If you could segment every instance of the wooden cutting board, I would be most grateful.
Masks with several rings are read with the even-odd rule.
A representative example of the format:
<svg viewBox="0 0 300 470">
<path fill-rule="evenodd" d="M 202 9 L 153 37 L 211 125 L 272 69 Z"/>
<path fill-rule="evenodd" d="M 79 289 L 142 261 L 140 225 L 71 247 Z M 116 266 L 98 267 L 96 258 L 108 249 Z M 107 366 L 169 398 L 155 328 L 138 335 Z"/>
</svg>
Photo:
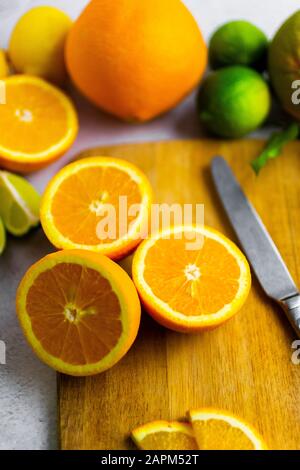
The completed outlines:
<svg viewBox="0 0 300 470">
<path fill-rule="evenodd" d="M 272 449 L 300 449 L 300 365 L 292 364 L 292 343 L 296 338 L 282 311 L 265 296 L 255 279 L 250 296 L 242 310 L 226 324 L 211 332 L 189 336 L 169 331 L 158 325 L 144 313 L 138 338 L 128 355 L 112 369 L 98 376 L 80 379 L 59 375 L 59 422 L 62 449 L 128 449 L 134 448 L 128 436 L 132 428 L 152 420 L 184 418 L 188 409 L 198 407 L 219 407 L 235 413 L 252 423 L 262 434 Z M 213 155 L 220 154 L 226 158 L 237 175 L 246 193 L 263 219 L 272 237 L 279 248 L 295 280 L 300 284 L 300 142 L 290 144 L 281 158 L 273 161 L 256 178 L 248 164 L 264 144 L 257 141 L 228 142 L 204 140 L 124 145 L 93 150 L 87 155 L 107 155 L 125 158 L 135 163 L 146 172 L 155 190 L 156 202 L 205 203 L 205 224 L 220 230 L 235 240 L 214 190 L 209 171 L 209 163 Z M 121 263 L 130 270 L 130 258 Z"/>
</svg>

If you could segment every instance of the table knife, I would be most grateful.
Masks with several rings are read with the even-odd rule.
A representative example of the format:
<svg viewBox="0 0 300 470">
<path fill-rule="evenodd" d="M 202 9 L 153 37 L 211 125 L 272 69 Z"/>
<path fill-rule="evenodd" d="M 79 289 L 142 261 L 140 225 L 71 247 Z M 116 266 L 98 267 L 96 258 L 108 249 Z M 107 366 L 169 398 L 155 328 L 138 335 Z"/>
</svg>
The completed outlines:
<svg viewBox="0 0 300 470">
<path fill-rule="evenodd" d="M 267 295 L 278 303 L 282 307 L 295 331 L 300 338 L 300 294 L 277 248 L 259 216 L 253 206 L 246 197 L 228 164 L 222 157 L 217 156 L 212 160 L 211 167 L 212 177 L 218 194 L 230 222 L 260 284 Z"/>
</svg>

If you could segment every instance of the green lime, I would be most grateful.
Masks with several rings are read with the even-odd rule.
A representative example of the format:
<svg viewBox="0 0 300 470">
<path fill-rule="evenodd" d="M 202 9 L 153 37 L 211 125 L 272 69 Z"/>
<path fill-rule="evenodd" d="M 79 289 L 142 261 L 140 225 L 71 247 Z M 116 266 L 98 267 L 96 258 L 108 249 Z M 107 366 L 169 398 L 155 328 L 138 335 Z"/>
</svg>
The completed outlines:
<svg viewBox="0 0 300 470">
<path fill-rule="evenodd" d="M 0 215 L 7 230 L 12 234 L 16 236 L 21 236 L 25 234 L 33 227 L 39 225 L 39 212 L 40 196 L 32 185 L 24 178 L 14 174 L 4 171 L 0 171 Z"/>
<path fill-rule="evenodd" d="M 271 98 L 269 89 L 266 83 L 260 75 L 252 69 L 241 66 L 233 66 L 221 69 L 210 74 L 204 81 L 200 89 L 198 97 L 198 109 L 201 121 L 210 131 L 219 136 L 230 138 L 236 138 L 241 137 L 253 131 L 261 125 L 265 120 L 269 112 L 271 103 Z"/>
<path fill-rule="evenodd" d="M 299 86 L 300 74 L 300 11 L 298 11 L 290 17 L 289 17 L 276 33 L 270 45 L 269 56 L 269 75 L 275 92 L 285 110 L 299 120 L 300 116 Z"/>
<path fill-rule="evenodd" d="M 261 69 L 266 67 L 267 63 L 268 40 L 266 36 L 261 30 L 251 23 L 246 21 L 231 21 L 218 28 L 211 38 L 209 45 L 209 58 L 211 67 L 215 69 L 226 66 L 235 65 L 243 65 Z"/>
<path fill-rule="evenodd" d="M 2 254 L 5 248 L 6 244 L 6 233 L 4 225 L 2 220 L 0 217 L 0 255 Z"/>
</svg>

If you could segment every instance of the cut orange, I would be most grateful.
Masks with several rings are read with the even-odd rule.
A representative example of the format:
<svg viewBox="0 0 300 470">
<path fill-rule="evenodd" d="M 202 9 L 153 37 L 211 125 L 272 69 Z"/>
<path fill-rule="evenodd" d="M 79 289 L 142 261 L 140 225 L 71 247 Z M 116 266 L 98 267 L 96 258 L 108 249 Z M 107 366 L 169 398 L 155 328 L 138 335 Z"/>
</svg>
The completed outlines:
<svg viewBox="0 0 300 470">
<path fill-rule="evenodd" d="M 17 312 L 22 328 L 29 343 L 40 359 L 53 368 L 63 373 L 78 376 L 97 374 L 113 366 L 126 354 L 136 337 L 140 320 L 140 305 L 136 290 L 130 278 L 122 268 L 108 258 L 101 255 L 83 250 L 67 250 L 50 254 L 39 261 L 28 270 L 21 282 L 17 294 Z"/>
<path fill-rule="evenodd" d="M 255 429 L 247 423 L 236 417 L 222 410 L 208 409 L 203 409 L 199 410 L 193 410 L 189 412 L 190 418 L 199 449 L 204 450 L 266 450 L 267 447 L 263 439 Z"/>
<path fill-rule="evenodd" d="M 132 251 L 140 242 L 146 229 L 151 207 L 152 191 L 146 176 L 135 166 L 124 160 L 106 157 L 93 157 L 76 161 L 63 168 L 50 182 L 42 199 L 41 208 L 41 223 L 48 238 L 57 248 L 70 249 L 86 249 L 102 253 L 113 259 L 120 259 Z"/>
<path fill-rule="evenodd" d="M 132 438 L 139 449 L 144 450 L 194 450 L 198 449 L 197 445 L 191 425 L 187 423 L 177 422 L 155 421 L 139 427 L 132 431 Z"/>
<path fill-rule="evenodd" d="M 42 168 L 58 158 L 69 149 L 77 136 L 78 128 L 77 114 L 71 100 L 61 91 L 40 78 L 24 75 L 14 75 L 3 80 L 5 88 L 6 102 L 0 106 L 0 120 L 1 124 L 0 143 L 0 165 L 6 169 L 26 173 Z"/>
<path fill-rule="evenodd" d="M 145 307 L 152 316 L 161 324 L 175 330 L 185 332 L 194 332 L 212 328 L 218 326 L 231 317 L 240 309 L 247 297 L 251 283 L 251 276 L 248 262 L 237 246 L 223 235 L 215 230 L 207 227 L 195 226 L 179 226 L 164 230 L 144 241 L 136 251 L 133 261 L 133 279 Z"/>
</svg>

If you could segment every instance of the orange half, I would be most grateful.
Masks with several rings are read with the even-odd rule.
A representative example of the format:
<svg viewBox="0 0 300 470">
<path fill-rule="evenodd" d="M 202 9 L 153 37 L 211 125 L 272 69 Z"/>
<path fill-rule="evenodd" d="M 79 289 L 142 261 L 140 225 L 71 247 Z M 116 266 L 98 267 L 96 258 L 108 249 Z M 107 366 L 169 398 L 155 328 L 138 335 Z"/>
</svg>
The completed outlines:
<svg viewBox="0 0 300 470">
<path fill-rule="evenodd" d="M 57 248 L 70 249 L 86 249 L 102 253 L 113 259 L 120 259 L 132 251 L 141 241 L 147 226 L 151 208 L 152 194 L 151 186 L 146 177 L 137 167 L 124 160 L 106 157 L 93 157 L 79 160 L 64 167 L 50 182 L 44 194 L 41 204 L 41 223 L 48 238 Z"/>
<path fill-rule="evenodd" d="M 198 410 L 193 410 L 189 412 L 190 418 L 193 428 L 194 433 L 199 449 L 204 450 L 266 450 L 267 447 L 263 439 L 260 435 L 251 425 L 231 414 L 222 410 L 210 409 L 202 409 Z"/>
<path fill-rule="evenodd" d="M 71 101 L 61 90 L 39 78 L 26 75 L 14 75 L 3 80 L 0 92 L 3 91 L 5 102 L 0 105 L 0 120 L 1 124 L 0 143 L 0 165 L 9 170 L 27 173 L 42 168 L 58 158 L 67 151 L 74 141 L 78 132 L 78 120 L 76 111 Z"/>
<path fill-rule="evenodd" d="M 110 368 L 123 357 L 131 346 L 137 334 L 140 320 L 140 304 L 134 285 L 125 271 L 114 262 L 100 254 L 77 250 L 67 250 L 50 254 L 39 261 L 28 270 L 21 282 L 17 292 L 17 311 L 19 320 L 27 340 L 41 360 L 58 371 L 72 375 L 93 375 Z"/>
<path fill-rule="evenodd" d="M 187 423 L 177 422 L 155 421 L 139 427 L 132 431 L 132 438 L 139 449 L 144 450 L 197 450 L 198 448 L 191 425 Z"/>
<path fill-rule="evenodd" d="M 223 235 L 215 230 L 207 227 L 195 226 L 177 226 L 163 231 L 144 241 L 136 251 L 133 261 L 133 279 L 145 308 L 161 324 L 177 331 L 188 332 L 200 331 L 218 326 L 231 317 L 241 308 L 247 298 L 251 284 L 251 276 L 248 262 L 237 246 Z"/>
</svg>

